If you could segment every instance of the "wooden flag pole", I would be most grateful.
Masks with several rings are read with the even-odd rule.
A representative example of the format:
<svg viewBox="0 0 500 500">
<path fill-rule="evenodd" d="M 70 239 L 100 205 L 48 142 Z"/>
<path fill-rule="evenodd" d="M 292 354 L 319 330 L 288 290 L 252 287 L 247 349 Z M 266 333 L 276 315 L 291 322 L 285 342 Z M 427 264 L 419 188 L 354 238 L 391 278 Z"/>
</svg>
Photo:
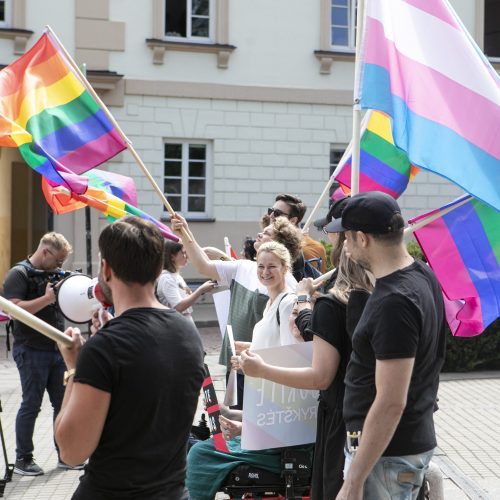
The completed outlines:
<svg viewBox="0 0 500 500">
<path fill-rule="evenodd" d="M 73 339 L 54 327 L 10 301 L 0 296 L 0 309 L 8 313 L 12 317 L 18 320 L 44 335 L 50 338 L 56 342 L 61 343 L 70 348 L 73 344 Z"/>
<path fill-rule="evenodd" d="M 440 210 L 419 221 L 414 224 L 407 227 L 404 231 L 404 235 L 407 236 L 420 229 L 430 223 L 452 211 L 457 208 L 465 204 L 471 200 L 473 196 L 467 196 L 465 199 L 442 210 Z"/>
<path fill-rule="evenodd" d="M 353 146 L 352 151 L 351 174 L 351 196 L 358 194 L 359 190 L 360 151 L 360 137 L 361 115 L 360 100 L 359 93 L 361 58 L 361 52 L 362 34 L 364 26 L 364 20 L 365 0 L 358 0 L 357 7 L 356 38 L 356 47 L 355 66 L 353 102 L 353 135 L 352 140 Z"/>
<path fill-rule="evenodd" d="M 166 198 L 133 146 L 132 143 L 124 133 L 116 120 L 90 84 L 87 79 L 50 26 L 46 24 L 46 29 L 55 40 L 65 55 L 72 68 L 79 76 L 88 92 L 89 92 L 99 105 L 123 139 L 126 144 L 128 149 L 154 189 L 160 198 L 164 206 L 172 218 L 176 214 Z M 183 227 L 181 230 L 183 237 L 187 241 L 191 241 L 190 237 Z"/>
<path fill-rule="evenodd" d="M 323 282 L 327 280 L 332 276 L 336 269 L 337 268 L 334 268 L 329 271 L 318 277 L 313 280 L 313 285 L 316 286 L 320 285 Z"/>
</svg>

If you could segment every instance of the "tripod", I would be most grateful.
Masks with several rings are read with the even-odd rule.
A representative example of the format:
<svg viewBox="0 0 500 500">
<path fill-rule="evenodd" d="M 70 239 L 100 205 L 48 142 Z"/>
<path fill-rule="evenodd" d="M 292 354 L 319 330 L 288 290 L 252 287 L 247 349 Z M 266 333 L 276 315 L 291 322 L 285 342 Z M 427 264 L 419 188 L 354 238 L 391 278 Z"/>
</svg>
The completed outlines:
<svg viewBox="0 0 500 500">
<path fill-rule="evenodd" d="M 0 436 L 3 452 L 4 461 L 5 465 L 5 474 L 3 478 L 4 479 L 0 479 L 0 497 L 3 497 L 6 484 L 12 480 L 12 477 L 14 468 L 14 464 L 9 464 L 8 461 L 7 453 L 2 425 L 0 417 Z M 1 399 L 0 401 L 0 413 L 2 412 Z"/>
</svg>

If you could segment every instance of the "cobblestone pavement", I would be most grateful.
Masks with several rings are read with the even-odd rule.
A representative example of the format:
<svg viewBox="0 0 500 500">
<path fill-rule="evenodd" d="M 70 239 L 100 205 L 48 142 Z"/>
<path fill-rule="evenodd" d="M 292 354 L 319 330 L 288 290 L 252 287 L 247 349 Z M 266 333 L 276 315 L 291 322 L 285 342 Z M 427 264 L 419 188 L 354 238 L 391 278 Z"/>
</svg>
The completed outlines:
<svg viewBox="0 0 500 500">
<path fill-rule="evenodd" d="M 445 374 L 440 385 L 440 408 L 435 417 L 439 447 L 434 459 L 444 473 L 445 496 L 446 500 L 479 499 L 500 499 L 500 373 L 476 373 L 464 375 Z M 50 403 L 46 397 L 37 422 L 34 439 L 36 461 L 45 470 L 45 475 L 31 478 L 14 475 L 12 481 L 6 485 L 4 497 L 10 500 L 66 500 L 71 498 L 72 492 L 76 489 L 81 471 L 62 471 L 56 468 L 57 459 L 52 440 L 52 424 Z M 0 415 L 10 462 L 14 462 L 15 437 L 14 432 L 15 418 L 20 401 L 20 391 L 18 373 L 10 355 L 8 359 L 5 350 L 5 338 L 0 335 L 0 395 L 3 411 Z M 224 384 L 224 368 L 217 364 L 220 335 L 217 328 L 201 328 L 201 332 L 207 354 L 206 359 L 219 395 L 222 401 Z M 0 454 L 0 479 L 4 473 L 3 459 Z M 202 411 L 201 399 L 195 423 Z"/>
</svg>

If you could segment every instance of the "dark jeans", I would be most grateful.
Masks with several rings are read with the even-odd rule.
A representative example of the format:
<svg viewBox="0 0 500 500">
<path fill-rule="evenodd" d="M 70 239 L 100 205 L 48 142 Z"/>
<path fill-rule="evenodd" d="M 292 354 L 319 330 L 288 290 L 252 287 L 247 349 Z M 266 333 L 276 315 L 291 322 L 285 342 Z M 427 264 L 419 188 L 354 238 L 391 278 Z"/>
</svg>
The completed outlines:
<svg viewBox="0 0 500 500">
<path fill-rule="evenodd" d="M 16 418 L 16 459 L 31 459 L 34 449 L 33 436 L 36 419 L 40 410 L 45 390 L 47 390 L 54 411 L 53 418 L 55 419 L 60 409 L 64 394 L 63 378 L 66 367 L 59 351 L 42 351 L 14 343 L 13 356 L 20 375 L 22 390 L 22 402 Z"/>
</svg>

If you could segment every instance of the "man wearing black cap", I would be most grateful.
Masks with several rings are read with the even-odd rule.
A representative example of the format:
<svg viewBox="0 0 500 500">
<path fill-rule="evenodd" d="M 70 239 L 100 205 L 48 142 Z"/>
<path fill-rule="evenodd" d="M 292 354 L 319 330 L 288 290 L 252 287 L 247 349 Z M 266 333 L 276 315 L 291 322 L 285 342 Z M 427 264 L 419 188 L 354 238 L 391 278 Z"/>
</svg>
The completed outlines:
<svg viewBox="0 0 500 500">
<path fill-rule="evenodd" d="M 353 335 L 353 352 L 347 369 L 344 414 L 347 430 L 345 483 L 337 499 L 356 499 L 415 498 L 436 445 L 433 417 L 440 370 L 444 361 L 445 347 L 445 328 L 443 300 L 439 285 L 431 270 L 423 263 L 414 261 L 407 251 L 403 239 L 404 220 L 397 202 L 385 193 L 371 192 L 353 196 L 347 203 L 340 219 L 334 220 L 325 227 L 328 232 L 346 231 L 346 248 L 350 256 L 373 273 L 376 278 L 376 285 Z"/>
</svg>

